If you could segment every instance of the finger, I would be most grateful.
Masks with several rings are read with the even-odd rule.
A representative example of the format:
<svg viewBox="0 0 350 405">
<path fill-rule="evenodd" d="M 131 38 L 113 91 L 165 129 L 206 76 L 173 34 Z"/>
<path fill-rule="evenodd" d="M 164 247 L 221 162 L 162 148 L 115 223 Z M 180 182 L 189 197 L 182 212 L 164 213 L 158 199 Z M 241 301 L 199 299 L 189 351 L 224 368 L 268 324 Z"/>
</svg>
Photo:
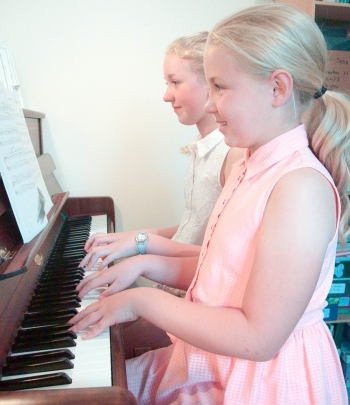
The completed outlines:
<svg viewBox="0 0 350 405">
<path fill-rule="evenodd" d="M 75 325 L 79 322 L 85 317 L 96 311 L 99 306 L 99 302 L 95 302 L 76 314 L 75 316 L 70 319 L 67 323 L 71 323 L 74 325 Z"/>
<path fill-rule="evenodd" d="M 83 288 L 90 280 L 95 278 L 98 277 L 99 274 L 95 272 L 93 273 L 81 280 L 79 284 L 77 285 L 76 289 L 77 291 L 81 291 Z"/>
<path fill-rule="evenodd" d="M 98 268 L 98 271 L 101 271 L 107 267 L 108 267 L 108 265 L 118 259 L 119 259 L 118 255 L 117 253 L 113 253 L 104 258 Z"/>
<path fill-rule="evenodd" d="M 87 252 L 90 249 L 96 238 L 100 233 L 96 233 L 90 237 L 86 242 L 84 246 L 84 248 Z"/>
<path fill-rule="evenodd" d="M 87 252 L 93 245 L 94 245 L 98 246 L 98 241 L 100 238 L 104 238 L 109 234 L 101 232 L 97 232 L 89 238 L 86 242 L 84 247 Z M 97 245 L 96 244 L 97 242 Z"/>
<path fill-rule="evenodd" d="M 86 254 L 86 255 L 79 264 L 79 267 L 83 267 L 89 262 L 91 255 L 91 253 L 90 253 Z"/>
<path fill-rule="evenodd" d="M 91 280 L 85 285 L 83 286 L 81 290 L 79 290 L 79 297 L 82 298 L 86 295 L 91 291 L 99 287 L 104 287 L 107 283 L 103 281 L 102 281 L 98 278 L 94 278 L 96 279 Z"/>
<path fill-rule="evenodd" d="M 98 248 L 95 248 L 94 252 L 93 250 L 92 252 L 89 261 L 86 265 L 85 267 L 88 271 L 97 263 L 100 258 L 105 259 L 109 255 L 111 254 L 110 250 L 106 247 L 102 247 Z"/>
<path fill-rule="evenodd" d="M 99 299 L 100 300 L 101 300 L 119 292 L 123 290 L 119 287 L 117 282 L 114 282 L 100 294 Z"/>
<path fill-rule="evenodd" d="M 96 324 L 100 321 L 102 317 L 102 313 L 100 311 L 96 311 L 90 314 L 89 314 L 73 325 L 70 329 L 71 330 L 76 333 L 81 332 L 79 331 L 84 330 Z M 71 322 L 74 323 L 74 317 Z"/>
<path fill-rule="evenodd" d="M 81 337 L 83 340 L 87 340 L 95 337 L 102 333 L 105 330 L 110 326 L 108 322 L 103 318 L 102 317 L 101 321 L 96 323 L 88 332 L 84 333 Z"/>
</svg>

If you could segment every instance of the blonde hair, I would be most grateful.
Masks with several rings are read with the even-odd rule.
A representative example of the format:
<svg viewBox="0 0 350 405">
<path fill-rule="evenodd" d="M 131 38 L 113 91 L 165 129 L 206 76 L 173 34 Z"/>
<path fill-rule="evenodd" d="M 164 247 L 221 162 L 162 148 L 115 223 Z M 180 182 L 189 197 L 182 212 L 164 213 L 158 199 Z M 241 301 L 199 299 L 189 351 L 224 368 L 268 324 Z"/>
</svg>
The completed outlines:
<svg viewBox="0 0 350 405">
<path fill-rule="evenodd" d="M 180 58 L 189 60 L 191 69 L 197 75 L 200 80 L 205 80 L 204 68 L 203 64 L 203 60 L 205 48 L 209 32 L 205 31 L 202 31 L 197 33 L 181 37 L 177 39 L 170 43 L 166 50 L 166 55 L 170 55 L 174 54 Z"/>
<path fill-rule="evenodd" d="M 268 78 L 272 72 L 278 69 L 285 69 L 292 75 L 294 84 L 293 92 L 297 113 L 305 118 L 305 124 L 308 135 L 311 150 L 327 169 L 333 178 L 341 199 L 341 217 L 339 229 L 339 241 L 343 248 L 349 235 L 350 201 L 349 203 L 350 177 L 349 169 L 350 163 L 350 99 L 347 95 L 331 91 L 327 91 L 322 97 L 314 99 L 315 93 L 321 89 L 324 84 L 327 69 L 328 55 L 324 38 L 314 21 L 302 11 L 291 5 L 270 3 L 249 8 L 224 20 L 217 25 L 209 35 L 208 43 L 227 48 L 234 53 L 240 67 L 251 75 Z"/>
</svg>

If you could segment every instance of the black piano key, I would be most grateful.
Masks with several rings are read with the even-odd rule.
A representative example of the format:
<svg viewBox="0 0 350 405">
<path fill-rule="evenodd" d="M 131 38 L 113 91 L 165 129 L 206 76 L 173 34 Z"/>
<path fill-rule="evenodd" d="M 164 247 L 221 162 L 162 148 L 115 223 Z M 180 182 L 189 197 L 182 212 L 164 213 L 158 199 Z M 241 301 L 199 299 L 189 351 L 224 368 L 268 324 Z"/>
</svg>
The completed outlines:
<svg viewBox="0 0 350 405">
<path fill-rule="evenodd" d="M 76 252 L 74 255 L 66 257 L 63 257 L 63 253 L 62 252 L 51 255 L 48 261 L 48 265 L 50 265 L 56 263 L 65 263 L 65 262 L 69 263 L 73 263 L 77 261 L 81 258 L 81 256 L 85 255 L 85 254 L 82 248 L 80 252 Z"/>
<path fill-rule="evenodd" d="M 18 330 L 17 337 L 30 335 L 34 333 L 37 335 L 44 335 L 60 331 L 66 331 L 70 329 L 73 325 L 73 324 L 68 323 L 63 325 L 58 325 L 40 326 L 31 328 L 23 329 L 21 328 Z"/>
<path fill-rule="evenodd" d="M 65 255 L 72 256 L 78 256 L 83 253 L 84 253 L 84 247 L 85 243 L 83 242 L 87 239 L 84 237 L 80 239 L 82 240 L 74 239 L 68 240 L 66 239 L 61 247 L 56 247 L 55 251 L 51 254 L 49 259 L 50 261 L 54 261 L 55 259 Z"/>
<path fill-rule="evenodd" d="M 19 353 L 35 351 L 55 349 L 69 347 L 76 347 L 76 341 L 70 337 L 63 337 L 61 338 L 57 338 L 47 342 L 24 342 L 13 345 L 12 349 L 12 353 Z"/>
<path fill-rule="evenodd" d="M 84 278 L 85 270 L 78 266 L 86 254 L 84 246 L 90 234 L 91 224 L 91 216 L 66 218 L 55 245 L 42 274 L 26 315 L 18 332 L 16 343 L 13 347 L 13 355 L 8 358 L 4 367 L 4 373 L 31 372 L 36 371 L 36 367 L 44 367 L 40 370 L 47 371 L 58 368 L 70 367 L 69 360 L 75 356 L 67 349 L 50 350 L 53 347 L 65 348 L 75 346 L 74 338 L 77 336 L 67 329 L 72 326 L 66 323 L 77 313 L 76 307 L 82 302 L 76 290 L 77 284 Z M 11 382 L 1 381 L 0 390 L 9 390 L 33 388 L 69 383 L 70 378 L 63 373 L 57 373 L 49 376 L 35 377 L 28 379 L 17 379 Z M 48 350 L 42 353 L 17 354 L 26 351 L 36 351 Z M 65 305 L 74 306 L 73 310 L 59 310 L 62 306 L 66 309 Z M 68 351 L 71 357 L 63 355 Z M 52 358 L 46 359 L 49 355 Z M 50 380 L 45 383 L 44 380 Z"/>
<path fill-rule="evenodd" d="M 54 269 L 45 271 L 40 278 L 39 283 L 43 280 L 53 278 L 58 278 L 65 279 L 71 277 L 84 277 L 85 271 L 84 269 L 78 268 L 70 268 L 64 269 L 56 268 Z"/>
<path fill-rule="evenodd" d="M 44 352 L 24 354 L 25 355 L 18 355 L 12 356 L 7 358 L 6 363 L 8 365 L 21 364 L 25 365 L 34 364 L 41 363 L 39 362 L 53 361 L 59 358 L 66 358 L 71 360 L 75 358 L 75 355 L 68 349 L 60 349 L 54 350 Z"/>
<path fill-rule="evenodd" d="M 29 389 L 38 388 L 68 384 L 71 384 L 72 382 L 71 378 L 65 373 L 61 372 L 62 373 L 55 373 L 38 376 L 32 377 L 27 377 L 8 380 L 0 380 L 0 391 L 11 391 Z"/>
<path fill-rule="evenodd" d="M 15 364 L 7 366 L 4 366 L 2 372 L 4 376 L 13 376 L 27 374 L 55 371 L 62 370 L 71 369 L 75 366 L 69 359 L 65 358 L 58 358 L 58 359 L 47 361 L 49 362 L 43 362 L 36 364 L 27 365 Z"/>
<path fill-rule="evenodd" d="M 58 257 L 51 258 L 53 259 L 48 262 L 48 268 L 49 270 L 53 268 L 54 268 L 54 266 L 68 267 L 69 268 L 78 267 L 82 259 L 85 257 L 86 253 L 82 252 L 81 254 L 73 256 L 68 256 L 64 257 L 61 255 Z"/>
<path fill-rule="evenodd" d="M 57 286 L 49 286 L 51 285 L 40 286 L 35 290 L 35 294 L 38 294 L 48 292 L 50 291 L 58 293 L 56 292 L 61 291 L 74 291 L 76 288 L 77 284 L 76 283 L 68 284 L 70 283 L 65 283 L 65 284 Z"/>
<path fill-rule="evenodd" d="M 60 304 L 59 302 L 55 303 L 53 303 L 50 305 L 39 305 L 32 307 L 34 308 L 28 307 L 28 308 L 25 314 L 25 316 L 33 317 L 34 316 L 52 316 L 52 314 L 55 314 L 60 313 L 63 311 L 68 311 L 81 306 L 80 302 L 73 299 L 68 299 L 70 300 L 63 300 Z"/>
<path fill-rule="evenodd" d="M 42 280 L 40 280 L 40 287 L 52 286 L 56 286 L 75 285 L 79 284 L 82 278 L 80 277 L 74 277 L 74 275 L 70 276 L 72 277 L 64 277 L 61 279 L 57 278 L 53 278 L 51 281 L 48 277 Z"/>
<path fill-rule="evenodd" d="M 28 313 L 37 312 L 44 312 L 42 311 L 50 307 L 50 311 L 51 313 L 54 308 L 54 310 L 58 310 L 66 308 L 68 309 L 73 308 L 77 308 L 81 306 L 81 299 L 78 298 L 80 297 L 72 296 L 74 297 L 64 298 L 58 298 L 54 300 L 46 300 L 32 301 L 27 311 Z"/>
<path fill-rule="evenodd" d="M 53 279 L 58 279 L 65 280 L 71 278 L 79 278 L 83 279 L 84 277 L 85 271 L 81 269 L 77 268 L 79 269 L 73 268 L 75 269 L 68 269 L 65 271 L 60 271 L 60 269 L 58 269 L 48 272 L 43 273 L 39 281 L 39 283 L 48 279 L 48 280 Z"/>
<path fill-rule="evenodd" d="M 71 310 L 67 311 L 64 311 L 54 314 L 49 315 L 51 316 L 44 316 L 41 314 L 33 316 L 26 315 L 22 322 L 22 327 L 25 328 L 37 326 L 52 325 L 66 324 L 70 319 L 79 312 L 76 310 Z"/>
<path fill-rule="evenodd" d="M 47 303 L 49 306 L 51 302 L 55 303 L 66 299 L 75 299 L 81 302 L 81 298 L 78 296 L 78 292 L 77 290 L 73 290 L 71 291 L 67 291 L 60 294 L 55 294 L 45 293 L 34 295 L 33 296 L 30 304 L 43 303 Z"/>
<path fill-rule="evenodd" d="M 68 278 L 73 275 L 82 276 L 86 275 L 85 274 L 85 270 L 77 267 L 76 266 L 71 268 L 64 268 L 57 266 L 56 266 L 51 269 L 46 269 L 44 274 L 43 272 L 42 279 L 46 279 L 51 277 L 55 278 L 59 278 L 60 274 L 63 277 Z M 40 279 L 39 282 L 40 284 Z"/>
<path fill-rule="evenodd" d="M 69 337 L 73 339 L 77 339 L 77 336 L 73 331 L 69 330 L 59 330 L 47 332 L 46 334 L 40 333 L 38 333 L 35 329 L 31 329 L 32 332 L 24 335 L 20 335 L 15 338 L 15 344 L 20 344 L 25 342 L 28 343 L 32 342 L 35 344 L 39 344 L 42 342 L 47 342 L 57 339 L 55 338 Z"/>
</svg>

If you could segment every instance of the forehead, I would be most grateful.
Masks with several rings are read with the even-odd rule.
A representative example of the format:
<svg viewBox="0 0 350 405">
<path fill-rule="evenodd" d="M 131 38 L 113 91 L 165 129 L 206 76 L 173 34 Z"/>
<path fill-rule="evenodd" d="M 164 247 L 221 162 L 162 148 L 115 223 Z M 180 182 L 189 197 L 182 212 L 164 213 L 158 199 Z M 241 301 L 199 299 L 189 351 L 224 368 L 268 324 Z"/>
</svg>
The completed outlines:
<svg viewBox="0 0 350 405">
<path fill-rule="evenodd" d="M 204 65 L 206 73 L 210 70 L 216 69 L 233 69 L 235 70 L 239 67 L 233 53 L 225 47 L 212 44 L 209 44 L 206 48 L 204 55 Z"/>
<path fill-rule="evenodd" d="M 181 58 L 174 54 L 170 54 L 165 56 L 163 66 L 165 75 L 170 75 L 188 73 L 193 73 L 191 69 L 190 60 L 188 59 Z"/>
</svg>

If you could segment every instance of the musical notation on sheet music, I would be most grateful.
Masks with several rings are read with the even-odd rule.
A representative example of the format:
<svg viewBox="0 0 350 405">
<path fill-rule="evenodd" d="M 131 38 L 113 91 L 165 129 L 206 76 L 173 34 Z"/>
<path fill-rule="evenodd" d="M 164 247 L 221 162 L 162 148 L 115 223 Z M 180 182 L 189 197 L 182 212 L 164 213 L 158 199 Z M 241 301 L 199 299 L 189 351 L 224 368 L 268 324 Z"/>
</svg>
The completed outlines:
<svg viewBox="0 0 350 405">
<path fill-rule="evenodd" d="M 0 80 L 0 172 L 19 228 L 24 242 L 26 243 L 33 239 L 47 224 L 46 215 L 52 207 L 52 203 L 43 178 L 40 169 L 30 137 L 21 106 L 19 101 L 17 92 L 5 89 L 3 84 Z"/>
</svg>

